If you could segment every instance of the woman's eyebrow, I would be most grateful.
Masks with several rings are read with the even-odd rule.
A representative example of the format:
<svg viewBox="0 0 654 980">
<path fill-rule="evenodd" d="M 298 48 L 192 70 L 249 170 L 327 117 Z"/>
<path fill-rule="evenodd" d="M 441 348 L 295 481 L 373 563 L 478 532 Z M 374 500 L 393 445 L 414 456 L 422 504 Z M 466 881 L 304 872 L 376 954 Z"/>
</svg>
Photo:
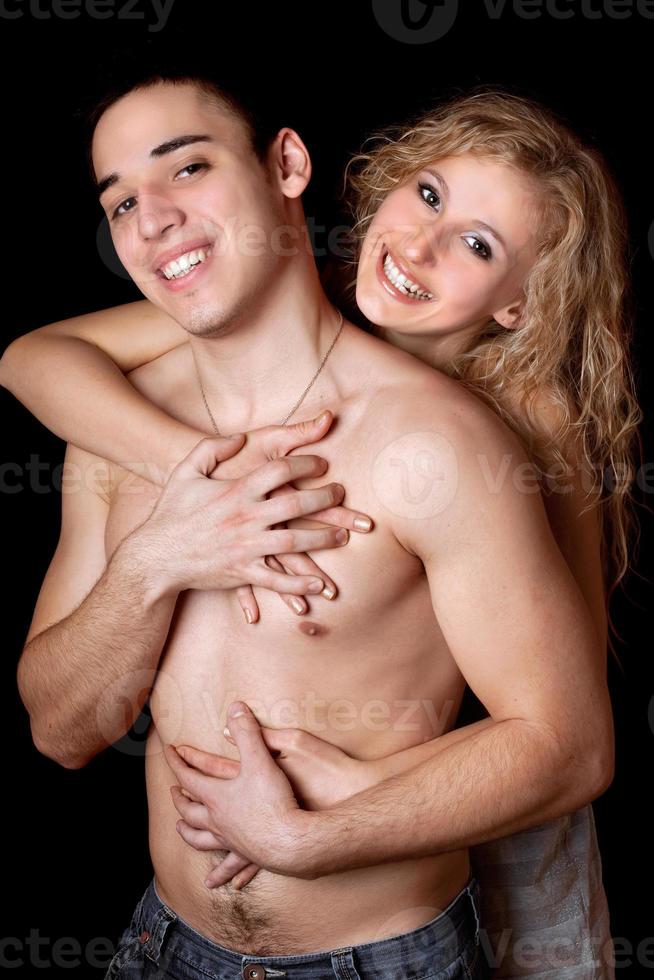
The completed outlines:
<svg viewBox="0 0 654 980">
<path fill-rule="evenodd" d="M 498 231 L 496 231 L 493 227 L 482 221 L 478 220 L 475 223 L 477 226 L 486 231 L 495 238 L 501 244 L 505 251 L 507 251 L 506 243 Z"/>
<path fill-rule="evenodd" d="M 496 239 L 507 252 L 506 243 L 499 232 L 487 223 L 480 220 L 475 220 L 474 223 L 480 228 L 486 231 Z M 449 194 L 449 187 L 440 173 L 428 167 L 424 170 L 431 175 L 438 182 L 446 198 Z"/>
<path fill-rule="evenodd" d="M 187 134 L 174 137 L 155 147 L 151 150 L 149 156 L 152 158 L 158 158 L 171 153 L 185 146 L 200 142 L 215 142 L 214 138 L 207 134 Z M 96 183 L 96 190 L 99 199 L 105 191 L 122 179 L 118 172 L 113 172 Z"/>
<path fill-rule="evenodd" d="M 426 167 L 425 170 L 428 173 L 436 180 L 444 194 L 445 197 L 449 196 L 449 188 L 446 182 L 440 173 L 430 167 Z"/>
</svg>

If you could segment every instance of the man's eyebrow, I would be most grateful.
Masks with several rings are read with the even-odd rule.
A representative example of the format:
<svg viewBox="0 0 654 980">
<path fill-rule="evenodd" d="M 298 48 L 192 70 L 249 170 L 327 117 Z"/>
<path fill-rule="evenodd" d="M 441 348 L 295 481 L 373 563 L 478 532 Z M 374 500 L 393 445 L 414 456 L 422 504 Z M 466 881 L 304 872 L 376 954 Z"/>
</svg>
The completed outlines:
<svg viewBox="0 0 654 980">
<path fill-rule="evenodd" d="M 151 158 L 158 158 L 171 153 L 185 146 L 199 142 L 215 142 L 214 138 L 206 134 L 187 134 L 174 137 L 155 147 L 151 150 L 149 154 Z M 121 175 L 117 172 L 113 172 L 96 183 L 96 190 L 99 198 L 105 191 L 115 184 L 121 179 Z"/>
<path fill-rule="evenodd" d="M 497 241 L 501 244 L 505 251 L 507 251 L 506 243 L 498 231 L 488 224 L 480 220 L 476 220 L 474 223 L 479 227 L 483 229 L 496 238 Z M 427 172 L 433 176 L 440 185 L 445 197 L 449 197 L 449 187 L 441 174 L 430 168 L 425 168 Z"/>
</svg>

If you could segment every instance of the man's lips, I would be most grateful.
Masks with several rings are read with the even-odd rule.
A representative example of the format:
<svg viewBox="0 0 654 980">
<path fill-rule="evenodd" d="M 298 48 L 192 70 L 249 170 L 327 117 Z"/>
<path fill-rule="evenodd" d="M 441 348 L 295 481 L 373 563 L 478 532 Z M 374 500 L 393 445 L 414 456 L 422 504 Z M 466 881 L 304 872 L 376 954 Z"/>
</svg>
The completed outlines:
<svg viewBox="0 0 654 980">
<path fill-rule="evenodd" d="M 212 250 L 205 259 L 197 264 L 189 271 L 184 275 L 178 278 L 167 279 L 163 272 L 157 272 L 157 275 L 165 289 L 172 292 L 182 291 L 191 286 L 198 284 L 205 274 L 206 269 L 212 265 L 214 254 Z"/>
<path fill-rule="evenodd" d="M 189 240 L 159 254 L 155 260 L 151 268 L 153 272 L 163 277 L 162 269 L 172 261 L 189 252 L 203 248 L 210 248 L 213 244 L 212 240 L 202 239 Z"/>
</svg>

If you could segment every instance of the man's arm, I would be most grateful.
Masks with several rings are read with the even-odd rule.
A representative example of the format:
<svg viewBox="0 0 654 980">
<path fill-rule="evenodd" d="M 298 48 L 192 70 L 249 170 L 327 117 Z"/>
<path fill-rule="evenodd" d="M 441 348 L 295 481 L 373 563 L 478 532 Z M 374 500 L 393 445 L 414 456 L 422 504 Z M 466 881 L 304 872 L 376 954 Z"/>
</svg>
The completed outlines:
<svg viewBox="0 0 654 980">
<path fill-rule="evenodd" d="M 177 596 L 161 594 L 143 561 L 136 560 L 132 537 L 123 540 L 107 565 L 104 538 L 109 505 L 105 497 L 107 463 L 70 444 L 66 449 L 65 472 L 75 474 L 62 489 L 62 523 L 59 541 L 40 592 L 17 671 L 18 690 L 29 713 L 33 739 L 38 750 L 67 768 L 78 768 L 125 733 L 137 718 L 150 692 Z"/>
<path fill-rule="evenodd" d="M 338 527 L 314 529 L 276 529 L 274 525 L 333 507 L 343 499 L 343 487 L 333 483 L 308 490 L 292 490 L 268 500 L 267 494 L 292 480 L 323 475 L 328 464 L 318 456 L 307 454 L 270 461 L 235 479 L 222 479 L 213 472 L 242 447 L 244 436 L 202 440 L 175 468 L 147 519 L 122 540 L 105 569 L 104 535 L 108 506 L 98 489 L 96 464 L 106 468 L 106 463 L 70 446 L 67 456 L 68 476 L 74 470 L 74 484 L 63 491 L 62 536 L 44 583 L 18 669 L 18 687 L 30 717 L 34 741 L 41 751 L 70 769 L 79 767 L 126 732 L 139 714 L 150 691 L 178 593 L 187 589 L 236 589 L 248 583 L 296 595 L 322 591 L 325 582 L 311 574 L 288 575 L 273 570 L 264 562 L 267 555 L 343 546 Z"/>
<path fill-rule="evenodd" d="M 524 468 L 528 461 L 517 438 L 482 406 L 459 413 L 436 433 L 425 432 L 424 417 L 443 418 L 442 401 L 423 397 L 420 420 L 407 418 L 386 464 L 382 453 L 374 479 L 399 541 L 424 561 L 435 613 L 454 660 L 494 723 L 422 763 L 325 811 L 303 814 L 298 850 L 279 855 L 279 872 L 311 877 L 342 870 L 458 849 L 501 837 L 573 811 L 604 792 L 613 777 L 613 719 L 599 642 L 588 608 L 552 536 L 540 495 L 532 491 Z M 402 481 L 406 474 L 433 474 L 430 501 L 423 492 L 412 497 Z"/>
</svg>

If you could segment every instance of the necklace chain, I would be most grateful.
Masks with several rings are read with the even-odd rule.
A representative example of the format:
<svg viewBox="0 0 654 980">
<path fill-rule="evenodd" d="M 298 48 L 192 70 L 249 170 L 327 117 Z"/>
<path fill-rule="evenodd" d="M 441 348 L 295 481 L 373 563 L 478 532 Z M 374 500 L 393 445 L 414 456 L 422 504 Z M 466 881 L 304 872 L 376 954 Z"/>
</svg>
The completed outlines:
<svg viewBox="0 0 654 980">
<path fill-rule="evenodd" d="M 299 407 L 322 370 L 342 330 L 344 321 L 343 314 L 339 312 L 340 320 L 337 332 L 328 349 L 324 355 L 317 370 L 299 398 L 295 405 L 286 417 L 278 424 L 284 426 Z M 222 435 L 219 430 L 207 400 L 205 390 L 202 382 L 194 352 L 192 352 L 196 372 L 202 397 L 214 430 L 217 437 Z"/>
</svg>

